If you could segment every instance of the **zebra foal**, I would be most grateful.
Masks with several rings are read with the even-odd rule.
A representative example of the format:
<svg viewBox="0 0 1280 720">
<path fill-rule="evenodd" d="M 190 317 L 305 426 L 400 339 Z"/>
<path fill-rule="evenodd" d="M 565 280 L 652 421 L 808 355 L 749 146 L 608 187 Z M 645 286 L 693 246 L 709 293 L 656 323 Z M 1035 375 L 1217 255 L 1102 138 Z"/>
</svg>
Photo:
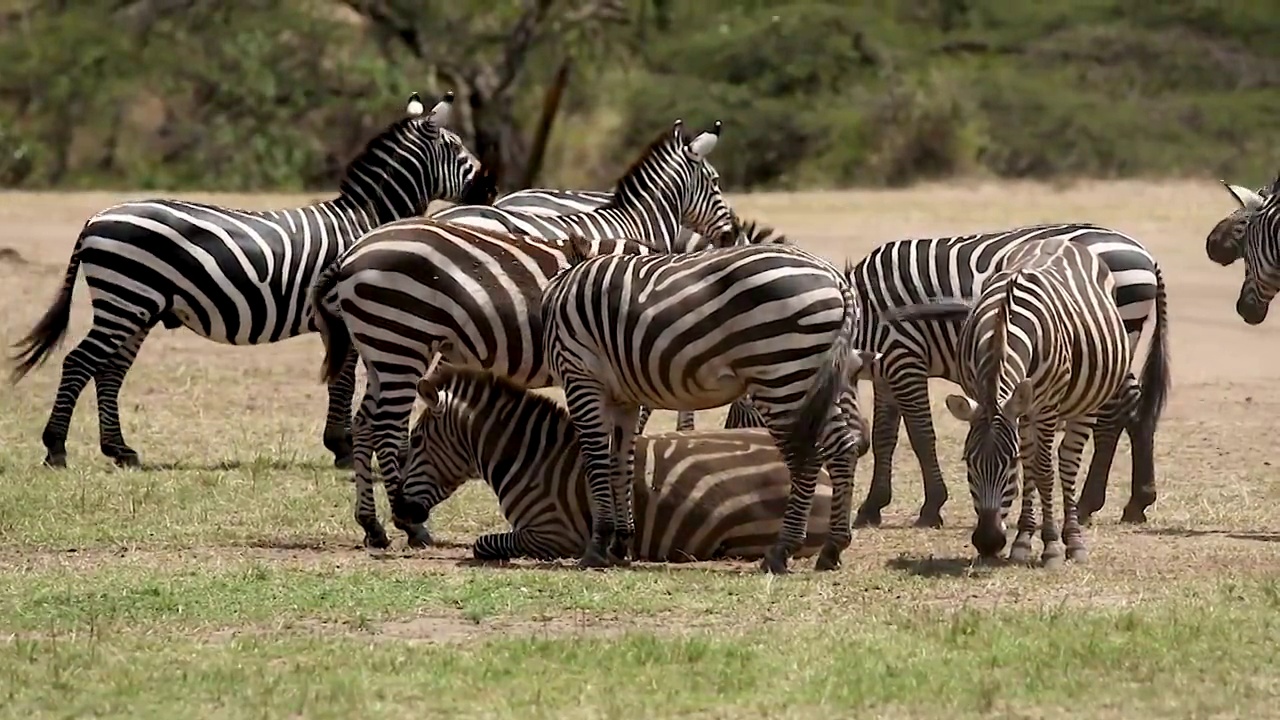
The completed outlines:
<svg viewBox="0 0 1280 720">
<path fill-rule="evenodd" d="M 815 567 L 834 570 L 849 543 L 850 487 L 859 439 L 854 429 L 862 424 L 839 399 L 861 364 L 875 359 L 852 348 L 858 302 L 841 273 L 828 262 L 792 246 L 773 245 L 709 250 L 685 255 L 597 256 L 576 242 L 571 267 L 552 278 L 542 297 L 545 356 L 557 383 L 563 386 L 571 419 L 578 433 L 589 484 L 593 521 L 591 537 L 578 563 L 589 568 L 624 563 L 634 529 L 630 498 L 634 466 L 637 419 L 641 407 L 696 411 L 724 405 L 749 392 L 790 472 L 791 489 L 778 536 L 761 561 L 763 570 L 781 574 L 805 538 L 816 475 L 824 461 L 830 463 L 833 488 L 829 534 Z"/>
<path fill-rule="evenodd" d="M 79 395 L 91 378 L 97 393 L 101 452 L 120 465 L 138 465 L 138 454 L 125 442 L 120 425 L 118 402 L 120 388 L 149 332 L 159 323 L 170 329 L 185 326 L 208 340 L 235 345 L 257 345 L 277 342 L 316 330 L 307 288 L 321 271 L 369 229 L 397 219 L 421 214 L 432 199 L 487 201 L 476 195 L 481 164 L 456 135 L 445 128 L 454 96 L 448 92 L 429 113 L 415 92 L 408 101 L 407 115 L 374 138 L 345 170 L 338 198 L 291 210 L 252 212 L 180 200 L 156 199 L 124 203 L 101 211 L 88 220 L 76 240 L 58 296 L 30 333 L 17 343 L 13 383 L 44 362 L 67 331 L 76 276 L 82 269 L 93 304 L 93 324 L 85 338 L 66 355 L 54 404 L 42 437 L 47 453 L 44 464 L 59 467 L 66 465 L 65 440 Z M 348 358 L 329 386 L 324 442 L 341 468 L 350 464 L 352 395 L 354 391 L 355 357 Z"/>
<path fill-rule="evenodd" d="M 551 399 L 527 391 L 498 376 L 470 369 L 445 366 L 421 380 L 417 389 L 426 406 L 412 430 L 402 468 L 401 503 L 418 505 L 424 519 L 471 477 L 481 477 L 493 490 L 512 531 L 479 536 L 472 547 L 476 559 L 505 560 L 522 557 L 544 560 L 579 557 L 590 535 L 591 516 L 587 483 L 577 435 L 564 408 Z M 635 559 L 658 562 L 682 562 L 725 558 L 760 559 L 777 536 L 790 485 L 788 473 L 768 433 L 757 431 L 705 431 L 641 437 L 637 439 L 637 465 L 632 494 L 635 503 L 636 531 L 629 551 Z M 829 478 L 823 473 L 818 479 L 808 537 L 796 556 L 814 555 L 826 540 L 826 517 L 831 499 Z"/>
<path fill-rule="evenodd" d="M 1082 451 L 1098 418 L 1111 409 L 1123 417 L 1135 407 L 1139 391 L 1130 367 L 1129 339 L 1113 297 L 1115 281 L 1107 267 L 1094 254 L 1061 237 L 1021 244 L 1008 253 L 975 300 L 902 307 L 896 314 L 901 317 L 959 313 L 965 316 L 959 340 L 960 383 L 964 393 L 948 395 L 945 406 L 955 417 L 970 424 L 964 447 L 969 487 L 978 520 L 971 541 L 981 557 L 997 557 L 1006 544 L 1005 521 L 1018 490 L 1019 457 L 1023 474 L 1021 512 L 1010 557 L 1013 562 L 1029 562 L 1036 522 L 1032 491 L 1039 495 L 1044 517 L 1040 526 L 1045 566 L 1061 565 L 1065 540 L 1067 559 L 1084 562 L 1088 555 L 1077 513 L 1075 487 Z M 1058 466 L 1063 502 L 1061 533 L 1054 521 L 1052 442 L 1060 426 L 1064 434 L 1058 449 Z"/>
</svg>

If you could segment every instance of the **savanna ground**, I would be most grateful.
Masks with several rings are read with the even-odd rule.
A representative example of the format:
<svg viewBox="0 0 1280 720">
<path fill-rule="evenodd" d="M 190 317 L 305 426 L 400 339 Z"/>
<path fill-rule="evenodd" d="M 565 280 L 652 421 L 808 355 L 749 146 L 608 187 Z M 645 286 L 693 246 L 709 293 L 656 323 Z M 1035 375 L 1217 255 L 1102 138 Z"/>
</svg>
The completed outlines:
<svg viewBox="0 0 1280 720">
<path fill-rule="evenodd" d="M 945 234 L 1059 219 L 1085 219 L 1118 227 L 1140 237 L 1162 260 L 1170 287 L 1175 386 L 1157 441 L 1160 498 L 1144 528 L 1121 527 L 1116 520 L 1128 493 L 1128 450 L 1123 444 L 1108 503 L 1089 532 L 1091 563 L 1054 572 L 1030 568 L 971 568 L 968 535 L 972 514 L 960 464 L 961 427 L 941 408 L 941 383 L 934 391 L 940 453 L 951 491 L 944 531 L 910 528 L 920 498 L 919 475 L 904 436 L 898 448 L 896 495 L 883 529 L 858 531 L 840 572 L 817 575 L 807 560 L 785 579 L 757 575 L 753 563 L 649 566 L 586 574 L 564 566 L 473 567 L 466 562 L 468 540 L 502 524 L 489 490 L 475 482 L 437 513 L 433 529 L 442 546 L 419 552 L 366 553 L 351 517 L 351 485 L 319 444 L 324 391 L 316 379 L 322 346 L 316 336 L 249 350 L 217 346 L 184 331 L 154 331 L 123 391 L 126 435 L 150 469 L 118 472 L 98 454 L 93 392 L 83 395 L 69 443 L 69 470 L 42 470 L 40 432 L 50 406 L 61 356 L 0 397 L 0 713 L 5 716 L 606 717 L 1051 717 L 1262 717 L 1273 711 L 1280 691 L 1280 580 L 1280 486 L 1271 467 L 1280 339 L 1274 327 L 1247 328 L 1232 311 L 1241 271 L 1211 265 L 1203 255 L 1203 235 L 1232 205 L 1214 182 L 1082 184 L 1062 190 L 1030 185 L 927 186 L 908 191 L 743 196 L 734 205 L 834 260 L 860 256 L 879 242 L 908 235 Z M 12 342 L 28 329 L 57 289 L 75 233 L 85 218 L 120 195 L 0 195 L 1 257 L 4 340 Z M 214 197 L 246 208 L 293 205 L 307 197 Z M 88 299 L 80 282 L 70 343 L 87 328 Z M 858 494 L 866 490 L 868 460 L 860 467 Z M 701 412 L 699 425 L 721 420 Z"/>
</svg>

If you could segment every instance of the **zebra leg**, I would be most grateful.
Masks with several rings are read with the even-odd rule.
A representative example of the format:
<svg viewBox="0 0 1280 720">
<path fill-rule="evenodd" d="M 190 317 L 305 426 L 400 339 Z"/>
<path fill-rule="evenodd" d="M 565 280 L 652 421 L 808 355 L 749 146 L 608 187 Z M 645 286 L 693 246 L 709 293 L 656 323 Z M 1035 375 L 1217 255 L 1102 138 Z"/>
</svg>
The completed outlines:
<svg viewBox="0 0 1280 720">
<path fill-rule="evenodd" d="M 904 417 L 909 442 L 915 454 L 922 473 L 924 500 L 915 524 L 916 527 L 941 528 L 943 524 L 941 510 L 948 498 L 948 492 L 942 476 L 936 450 L 936 438 L 932 422 L 927 377 L 921 374 L 908 378 L 904 386 L 895 387 L 894 395 Z"/>
<path fill-rule="evenodd" d="M 678 411 L 677 418 L 676 430 L 680 432 L 689 432 L 695 430 L 695 413 L 692 411 Z"/>
<path fill-rule="evenodd" d="M 1154 442 L 1155 428 L 1154 424 L 1139 417 L 1134 419 L 1126 428 L 1130 441 L 1132 460 L 1131 494 L 1128 502 L 1123 510 L 1121 522 L 1141 524 L 1147 522 L 1146 509 L 1156 502 L 1157 496 L 1154 463 Z"/>
<path fill-rule="evenodd" d="M 1021 509 L 1017 525 L 1017 531 L 1009 555 L 1009 562 L 1019 564 L 1030 564 L 1033 540 L 1037 527 L 1035 504 L 1038 489 L 1032 472 L 1027 472 L 1024 467 L 1022 474 L 1021 499 Z M 1024 458 L 1032 458 L 1035 452 L 1034 435 L 1031 422 L 1022 422 L 1019 427 L 1020 455 Z"/>
<path fill-rule="evenodd" d="M 1089 438 L 1095 418 L 1089 418 L 1084 420 L 1068 422 L 1065 427 L 1063 437 L 1058 450 L 1059 474 L 1063 497 L 1063 515 L 1062 536 L 1066 546 L 1066 556 L 1068 560 L 1079 563 L 1086 563 L 1088 554 L 1081 527 L 1078 520 L 1076 496 L 1076 484 L 1083 449 Z M 1046 515 L 1045 526 L 1051 525 L 1050 517 Z"/>
<path fill-rule="evenodd" d="M 138 454 L 128 445 L 123 437 L 119 413 L 119 394 L 124 380 L 151 328 L 145 326 L 127 340 L 115 354 L 110 357 L 94 379 L 98 410 L 101 452 L 107 457 L 113 460 L 118 467 L 135 467 L 140 464 Z"/>
<path fill-rule="evenodd" d="M 852 484 L 857 462 L 857 454 L 851 451 L 837 455 L 828 460 L 827 467 L 832 483 L 832 496 L 827 540 L 824 544 L 815 563 L 815 570 L 820 571 L 834 570 L 841 566 L 841 554 L 851 543 Z"/>
<path fill-rule="evenodd" d="M 506 561 L 517 558 L 530 558 L 542 561 L 553 561 L 566 556 L 557 550 L 557 545 L 554 533 L 540 531 L 535 529 L 524 528 L 502 533 L 485 534 L 477 538 L 473 546 L 473 557 L 478 560 L 487 562 L 498 561 Z"/>
<path fill-rule="evenodd" d="M 794 418 L 779 415 L 770 406 L 762 404 L 762 410 L 771 435 L 782 454 L 791 476 L 790 489 L 779 534 L 775 542 L 766 552 L 761 564 L 761 570 L 771 574 L 787 574 L 789 558 L 798 551 L 807 535 L 809 517 L 821 458 L 819 453 L 803 453 L 799 457 L 793 450 L 793 445 L 789 437 Z"/>
<path fill-rule="evenodd" d="M 749 395 L 743 395 L 730 404 L 723 427 L 727 430 L 732 429 L 759 428 L 766 427 L 763 418 L 757 409 L 753 405 Z"/>
<path fill-rule="evenodd" d="M 1033 481 L 1041 502 L 1042 519 L 1040 529 L 1043 546 L 1042 563 L 1047 568 L 1060 567 L 1063 561 L 1063 550 L 1058 527 L 1055 522 L 1054 501 L 1053 442 L 1057 424 L 1056 419 L 1039 419 L 1027 418 L 1021 422 L 1032 425 L 1029 452 L 1023 456 L 1023 472 L 1030 477 L 1024 479 L 1024 484 Z"/>
<path fill-rule="evenodd" d="M 609 560 L 611 564 L 625 566 L 630 564 L 629 555 L 635 532 L 632 492 L 635 462 L 635 434 L 632 428 L 636 427 L 635 413 L 618 410 L 613 420 L 613 433 L 612 444 L 615 461 L 610 477 L 614 514 L 620 519 L 609 548 Z"/>
<path fill-rule="evenodd" d="M 873 473 L 867 496 L 858 511 L 853 527 L 879 527 L 882 521 L 882 510 L 889 505 L 892 499 L 892 463 L 897 444 L 901 416 L 888 383 L 878 379 L 875 385 L 873 411 L 872 435 Z"/>
<path fill-rule="evenodd" d="M 389 547 L 390 542 L 384 529 L 377 517 L 372 468 L 374 437 L 372 418 L 379 400 L 378 385 L 374 375 L 371 371 L 364 396 L 352 423 L 353 435 L 353 470 L 355 489 L 355 505 L 354 518 L 365 532 L 364 547 L 382 549 Z"/>
<path fill-rule="evenodd" d="M 339 377 L 327 387 L 328 405 L 323 435 L 323 446 L 334 454 L 334 467 L 341 469 L 350 469 L 353 464 L 353 436 L 351 428 L 352 404 L 354 394 L 358 354 L 353 349 L 345 360 Z"/>
<path fill-rule="evenodd" d="M 561 380 L 572 424 L 577 431 L 587 480 L 592 519 L 591 535 L 578 562 L 579 567 L 588 568 L 608 567 L 609 563 L 607 551 L 615 533 L 617 511 L 613 502 L 612 477 L 614 460 L 609 443 L 613 432 L 605 406 L 603 389 L 593 379 L 564 373 Z"/>
<path fill-rule="evenodd" d="M 1079 522 L 1086 524 L 1090 522 L 1093 514 L 1104 507 L 1108 490 L 1109 476 L 1117 449 L 1121 427 L 1117 419 L 1105 418 L 1100 422 L 1093 436 L 1093 455 L 1078 504 Z"/>
<path fill-rule="evenodd" d="M 100 373 L 110 360 L 119 353 L 125 344 L 146 326 L 137 316 L 109 315 L 99 310 L 94 313 L 94 323 L 87 335 L 63 360 L 61 376 L 53 407 L 42 434 L 42 442 L 46 448 L 45 465 L 51 467 L 66 467 L 66 451 L 65 444 L 70 424 L 78 398 L 89 381 Z"/>
<path fill-rule="evenodd" d="M 653 410 L 647 406 L 641 406 L 637 417 L 636 430 L 636 435 L 642 435 Z"/>
</svg>

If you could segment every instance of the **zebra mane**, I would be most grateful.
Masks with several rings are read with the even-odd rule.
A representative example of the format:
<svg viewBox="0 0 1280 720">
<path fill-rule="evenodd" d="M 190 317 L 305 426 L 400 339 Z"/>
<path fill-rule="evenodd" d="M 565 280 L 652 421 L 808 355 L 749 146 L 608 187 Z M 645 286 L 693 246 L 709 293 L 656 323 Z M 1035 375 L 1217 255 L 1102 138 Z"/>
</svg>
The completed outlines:
<svg viewBox="0 0 1280 720">
<path fill-rule="evenodd" d="M 582 236 L 577 234 L 571 234 L 565 239 L 565 244 L 562 251 L 568 264 L 568 267 L 573 267 L 594 257 L 596 253 L 591 246 L 591 242 Z"/>
<path fill-rule="evenodd" d="M 620 203 L 630 198 L 633 194 L 643 190 L 636 185 L 640 179 L 640 170 L 649 163 L 658 162 L 664 153 L 679 151 L 679 147 L 672 147 L 678 142 L 688 142 L 682 129 L 678 141 L 673 131 L 669 128 L 663 130 L 655 138 L 619 178 L 616 182 L 612 197 L 606 207 L 616 208 L 621 207 Z"/>
<path fill-rule="evenodd" d="M 748 245 L 754 245 L 773 244 L 791 246 L 795 244 L 774 228 L 761 225 L 757 220 L 745 220 L 734 213 L 734 222 L 738 227 L 737 237 Z"/>
<path fill-rule="evenodd" d="M 488 397 L 496 396 L 514 403 L 523 403 L 534 409 L 540 421 L 563 423 L 569 426 L 570 420 L 567 409 L 552 398 L 534 393 L 502 376 L 486 371 L 464 366 L 458 366 L 442 363 L 424 380 L 438 390 L 454 385 L 466 385 Z M 477 393 L 468 390 L 465 395 L 472 397 Z"/>
</svg>

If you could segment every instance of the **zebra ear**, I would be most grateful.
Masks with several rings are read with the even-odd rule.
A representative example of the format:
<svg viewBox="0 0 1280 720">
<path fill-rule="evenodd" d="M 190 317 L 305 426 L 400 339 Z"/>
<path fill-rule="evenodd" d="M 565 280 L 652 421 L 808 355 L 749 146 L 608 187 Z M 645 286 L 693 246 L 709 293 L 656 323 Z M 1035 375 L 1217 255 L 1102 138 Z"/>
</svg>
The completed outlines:
<svg viewBox="0 0 1280 720">
<path fill-rule="evenodd" d="M 1013 417 L 1019 418 L 1025 415 L 1030 408 L 1032 399 L 1032 389 L 1030 379 L 1022 379 L 1014 389 L 1013 393 L 1004 406 L 1005 413 Z"/>
<path fill-rule="evenodd" d="M 1266 199 L 1255 191 L 1241 186 L 1229 184 L 1224 180 L 1219 181 L 1238 203 L 1243 208 L 1247 210 L 1257 210 L 1263 203 Z"/>
<path fill-rule="evenodd" d="M 422 115 L 425 110 L 425 106 L 422 102 L 420 96 L 417 92 L 413 92 L 409 97 L 406 108 L 406 114 L 410 117 L 414 117 Z"/>
<path fill-rule="evenodd" d="M 439 398 L 438 390 L 429 375 L 423 377 L 418 381 L 417 388 L 417 394 L 423 401 L 429 413 L 438 410 Z"/>
<path fill-rule="evenodd" d="M 432 110 L 429 118 L 432 124 L 438 128 L 446 126 L 449 121 L 455 97 L 453 92 L 449 91 L 444 94 L 441 99 Z"/>
<path fill-rule="evenodd" d="M 961 394 L 949 394 L 945 400 L 945 404 L 949 412 L 958 419 L 964 422 L 971 422 L 974 416 L 978 405 L 972 400 L 966 396 Z"/>
<path fill-rule="evenodd" d="M 700 160 L 705 159 L 716 146 L 722 127 L 722 122 L 717 120 L 711 129 L 700 134 L 687 144 L 686 148 L 689 155 L 696 159 Z"/>
</svg>

